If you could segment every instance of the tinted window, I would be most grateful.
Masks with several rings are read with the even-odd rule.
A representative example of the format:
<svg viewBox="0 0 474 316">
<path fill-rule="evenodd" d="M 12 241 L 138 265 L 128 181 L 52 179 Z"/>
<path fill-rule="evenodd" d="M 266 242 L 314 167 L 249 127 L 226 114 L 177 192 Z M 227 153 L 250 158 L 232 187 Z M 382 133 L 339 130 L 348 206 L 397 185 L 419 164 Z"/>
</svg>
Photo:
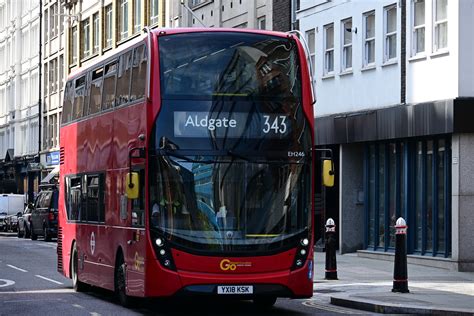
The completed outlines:
<svg viewBox="0 0 474 316">
<path fill-rule="evenodd" d="M 83 77 L 79 78 L 75 81 L 75 92 L 73 108 L 72 119 L 73 120 L 80 118 L 83 116 L 84 103 L 86 91 L 86 79 L 84 75 Z"/>
<path fill-rule="evenodd" d="M 62 123 L 64 124 L 70 122 L 72 119 L 72 109 L 74 97 L 74 92 L 73 81 L 68 81 L 65 88 L 64 95 L 64 101 L 62 113 Z"/>
<path fill-rule="evenodd" d="M 134 49 L 133 61 L 132 76 L 132 82 L 130 99 L 132 101 L 143 98 L 145 94 L 146 79 L 147 67 L 147 53 L 144 45 L 141 46 Z"/>
<path fill-rule="evenodd" d="M 131 73 L 132 55 L 132 51 L 128 51 L 123 54 L 119 59 L 119 64 L 117 85 L 116 94 L 116 106 L 119 106 L 129 102 L 130 78 Z"/>
<path fill-rule="evenodd" d="M 113 107 L 114 105 L 115 96 L 116 76 L 118 66 L 116 61 L 115 61 L 105 66 L 104 73 L 104 83 L 102 99 L 102 111 Z"/>
<path fill-rule="evenodd" d="M 103 69 L 102 67 L 92 72 L 92 77 L 91 88 L 90 97 L 89 114 L 94 114 L 100 111 L 101 103 L 101 95 L 103 76 Z"/>
<path fill-rule="evenodd" d="M 87 214 L 88 212 L 87 221 L 99 222 L 99 209 L 103 207 L 100 202 L 100 189 L 99 176 L 87 176 Z"/>
<path fill-rule="evenodd" d="M 278 99 L 287 98 L 300 98 L 301 94 L 298 56 L 296 43 L 291 39 L 255 34 L 218 32 L 220 33 L 203 33 L 179 34 L 159 37 L 159 44 L 161 80 L 161 87 L 163 98 L 180 98 L 199 97 L 207 99 L 215 99 L 221 97 L 268 98 Z"/>
<path fill-rule="evenodd" d="M 66 178 L 66 206 L 69 220 L 73 220 L 75 221 L 80 219 L 82 195 L 82 188 L 81 177 L 75 178 Z"/>
</svg>

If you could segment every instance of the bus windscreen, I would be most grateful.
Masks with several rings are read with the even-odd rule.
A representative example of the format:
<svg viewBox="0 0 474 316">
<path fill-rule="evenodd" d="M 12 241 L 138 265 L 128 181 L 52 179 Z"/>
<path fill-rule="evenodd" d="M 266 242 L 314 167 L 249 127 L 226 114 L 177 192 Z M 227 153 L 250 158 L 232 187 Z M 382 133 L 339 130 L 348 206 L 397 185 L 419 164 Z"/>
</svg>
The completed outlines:
<svg viewBox="0 0 474 316">
<path fill-rule="evenodd" d="M 263 98 L 301 98 L 299 66 L 296 44 L 292 39 L 248 33 L 210 32 L 180 34 L 160 37 L 159 42 L 161 82 L 162 98 L 176 98 L 199 97 L 204 99 L 223 97 Z"/>
</svg>

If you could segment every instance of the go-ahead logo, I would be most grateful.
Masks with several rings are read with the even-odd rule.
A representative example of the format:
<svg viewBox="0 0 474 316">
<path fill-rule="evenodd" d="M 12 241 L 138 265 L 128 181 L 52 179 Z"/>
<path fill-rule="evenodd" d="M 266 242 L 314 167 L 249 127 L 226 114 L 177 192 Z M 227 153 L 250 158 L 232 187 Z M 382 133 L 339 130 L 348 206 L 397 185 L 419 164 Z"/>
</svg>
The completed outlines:
<svg viewBox="0 0 474 316">
<path fill-rule="evenodd" d="M 251 267 L 253 263 L 249 262 L 234 262 L 228 259 L 222 259 L 220 263 L 220 269 L 224 271 L 229 271 L 227 270 L 234 271 L 238 268 L 236 267 Z"/>
</svg>

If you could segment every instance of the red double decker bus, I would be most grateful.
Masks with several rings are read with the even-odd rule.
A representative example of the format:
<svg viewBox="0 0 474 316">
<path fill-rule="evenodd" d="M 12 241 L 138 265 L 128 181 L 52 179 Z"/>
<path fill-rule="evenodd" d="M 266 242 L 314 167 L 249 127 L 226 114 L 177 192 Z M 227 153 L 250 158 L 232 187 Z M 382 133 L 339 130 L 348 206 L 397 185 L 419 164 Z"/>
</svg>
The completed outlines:
<svg viewBox="0 0 474 316">
<path fill-rule="evenodd" d="M 313 99 L 305 52 L 296 36 L 283 33 L 229 29 L 172 29 L 148 31 L 144 36 L 70 76 L 66 84 L 60 138 L 60 182 L 58 248 L 58 270 L 73 281 L 75 291 L 83 290 L 86 284 L 115 291 L 125 306 L 130 297 L 159 297 L 200 294 L 252 299 L 261 304 L 273 305 L 278 297 L 305 298 L 313 294 L 313 245 L 312 238 L 314 179 L 313 174 Z"/>
</svg>

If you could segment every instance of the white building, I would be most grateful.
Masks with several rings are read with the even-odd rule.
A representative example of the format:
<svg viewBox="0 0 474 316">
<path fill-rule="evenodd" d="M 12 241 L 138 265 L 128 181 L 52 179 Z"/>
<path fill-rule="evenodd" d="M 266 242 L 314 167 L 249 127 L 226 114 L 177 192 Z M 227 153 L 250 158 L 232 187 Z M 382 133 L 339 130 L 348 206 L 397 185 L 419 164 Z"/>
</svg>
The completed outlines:
<svg viewBox="0 0 474 316">
<path fill-rule="evenodd" d="M 187 1 L 189 10 L 185 10 L 181 5 L 182 19 L 180 26 L 189 27 L 219 27 L 232 28 L 236 27 L 256 29 L 272 29 L 273 24 L 273 0 L 218 0 L 214 1 L 200 0 Z"/>
<path fill-rule="evenodd" d="M 472 237 L 472 226 L 474 222 L 474 179 L 471 171 L 474 166 L 474 127 L 468 121 L 474 112 L 474 40 L 471 34 L 474 24 L 474 0 L 301 0 L 296 15 L 302 32 L 306 34 L 314 63 L 317 100 L 315 114 L 317 145 L 335 150 L 339 177 L 335 191 L 326 190 L 326 218 L 335 217 L 339 224 L 339 250 L 344 253 L 358 250 L 360 255 L 385 256 L 394 251 L 394 223 L 399 216 L 406 218 L 408 225 L 408 245 L 409 260 L 461 270 L 474 271 L 474 241 Z"/>
<path fill-rule="evenodd" d="M 0 175 L 1 179 L 15 180 L 18 193 L 24 193 L 28 192 L 32 198 L 33 191 L 37 191 L 38 167 L 38 122 L 39 86 L 39 54 L 40 48 L 39 36 L 40 32 L 39 17 L 40 10 L 38 1 L 24 0 L 20 1 L 8 0 L 0 0 Z"/>
<path fill-rule="evenodd" d="M 46 181 L 59 171 L 59 123 L 61 119 L 62 103 L 64 91 L 64 84 L 67 73 L 67 69 L 65 66 L 66 38 L 65 26 L 66 22 L 69 18 L 65 13 L 62 1 L 58 0 L 50 1 L 43 1 L 41 10 L 43 18 L 42 49 L 42 77 L 43 81 L 42 88 L 42 121 L 40 161 L 42 167 L 42 181 Z"/>
</svg>

